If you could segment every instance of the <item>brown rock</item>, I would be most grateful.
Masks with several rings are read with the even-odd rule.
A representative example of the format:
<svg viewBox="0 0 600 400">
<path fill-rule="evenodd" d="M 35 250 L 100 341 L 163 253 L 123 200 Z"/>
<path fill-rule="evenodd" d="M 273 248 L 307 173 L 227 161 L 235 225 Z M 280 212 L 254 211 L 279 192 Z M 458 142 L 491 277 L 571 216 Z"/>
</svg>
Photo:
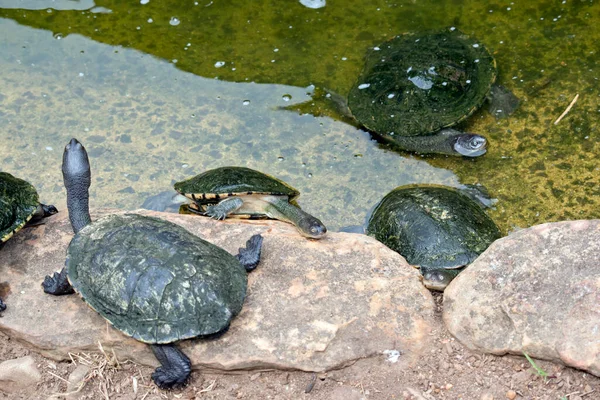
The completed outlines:
<svg viewBox="0 0 600 400">
<path fill-rule="evenodd" d="M 517 393 L 513 390 L 508 390 L 506 393 L 506 398 L 510 400 L 514 400 L 517 396 Z"/>
<path fill-rule="evenodd" d="M 570 366 L 586 370 L 595 375 L 600 376 L 600 252 L 600 220 L 582 220 L 539 225 L 516 232 L 495 242 L 470 266 L 451 283 L 444 293 L 444 320 L 450 332 L 469 348 L 500 355 L 505 353 L 520 354 L 527 352 L 531 357 L 561 362 Z"/>
<path fill-rule="evenodd" d="M 259 268 L 249 275 L 248 295 L 242 312 L 234 319 L 228 332 L 217 340 L 189 340 L 181 343 L 181 348 L 192 360 L 194 366 L 227 369 L 277 368 L 322 371 L 343 366 L 365 357 L 381 357 L 384 350 L 401 351 L 400 364 L 411 362 L 427 345 L 433 312 L 433 301 L 428 291 L 421 285 L 418 272 L 406 264 L 402 257 L 368 236 L 358 234 L 334 233 L 319 241 L 308 240 L 300 236 L 292 225 L 276 221 L 213 221 L 207 218 L 139 210 L 141 214 L 157 216 L 181 225 L 197 235 L 235 254 L 252 234 L 261 233 L 264 238 L 262 259 Z M 68 358 L 68 352 L 97 350 L 99 340 L 108 355 L 113 347 L 119 359 L 129 359 L 149 365 L 158 365 L 148 346 L 126 337 L 114 329 L 76 295 L 55 297 L 43 293 L 40 285 L 44 276 L 63 267 L 66 248 L 72 236 L 67 214 L 63 212 L 46 220 L 44 225 L 23 230 L 8 242 L 0 253 L 0 276 L 8 282 L 11 294 L 5 297 L 8 307 L 0 321 L 0 329 L 10 336 L 28 343 L 45 355 L 58 360 Z"/>
</svg>

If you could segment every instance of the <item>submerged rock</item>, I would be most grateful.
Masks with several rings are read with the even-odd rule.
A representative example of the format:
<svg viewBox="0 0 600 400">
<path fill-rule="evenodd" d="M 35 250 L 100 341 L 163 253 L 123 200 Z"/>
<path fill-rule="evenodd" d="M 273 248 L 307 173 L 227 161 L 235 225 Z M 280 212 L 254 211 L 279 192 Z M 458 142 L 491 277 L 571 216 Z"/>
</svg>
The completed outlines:
<svg viewBox="0 0 600 400">
<path fill-rule="evenodd" d="M 523 351 L 533 357 L 559 362 L 600 376 L 600 220 L 582 220 L 538 225 L 512 234 L 495 242 L 472 264 L 449 285 L 444 294 L 444 320 L 449 331 L 469 348 L 499 355 L 509 353 L 522 355 Z"/>
<path fill-rule="evenodd" d="M 304 239 L 290 224 L 265 220 L 256 221 L 238 220 L 215 221 L 202 217 L 145 211 L 137 213 L 159 217 L 181 225 L 195 234 L 235 254 L 252 234 L 261 233 L 264 238 L 261 264 L 248 278 L 248 292 L 242 312 L 234 319 L 228 332 L 214 340 L 189 340 L 181 342 L 181 348 L 190 358 L 194 366 L 228 370 L 235 369 L 272 368 L 323 371 L 348 365 L 361 358 L 376 356 L 384 359 L 383 350 L 396 349 L 401 352 L 400 363 L 410 364 L 426 347 L 433 317 L 433 302 L 430 294 L 420 283 L 419 273 L 411 267 L 397 254 L 373 239 L 362 234 L 332 233 L 318 241 Z M 149 347 L 125 336 L 111 326 L 76 295 L 55 297 L 43 293 L 41 286 L 44 276 L 63 267 L 66 249 L 73 234 L 66 213 L 60 213 L 42 225 L 22 231 L 0 251 L 0 276 L 9 283 L 11 290 L 5 301 L 10 305 L 0 320 L 0 329 L 10 336 L 29 343 L 39 352 L 55 359 L 68 359 L 68 353 L 96 350 L 100 341 L 105 351 L 114 349 L 119 359 L 128 359 L 149 365 L 156 365 L 156 361 Z"/>
</svg>

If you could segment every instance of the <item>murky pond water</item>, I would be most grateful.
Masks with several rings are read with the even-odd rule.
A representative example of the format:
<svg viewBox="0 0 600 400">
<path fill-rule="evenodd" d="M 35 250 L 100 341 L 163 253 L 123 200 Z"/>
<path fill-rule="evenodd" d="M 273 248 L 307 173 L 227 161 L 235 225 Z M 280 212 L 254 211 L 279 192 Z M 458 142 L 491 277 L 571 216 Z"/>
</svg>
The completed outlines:
<svg viewBox="0 0 600 400">
<path fill-rule="evenodd" d="M 60 168 L 62 149 L 71 137 L 78 137 L 88 148 L 93 168 L 92 205 L 137 209 L 147 197 L 170 188 L 174 182 L 216 166 L 243 165 L 273 174 L 302 191 L 299 203 L 305 210 L 321 218 L 332 230 L 363 223 L 367 212 L 391 189 L 407 183 L 483 184 L 498 202 L 490 214 L 505 231 L 548 221 L 600 217 L 600 103 L 599 79 L 600 4 L 596 1 L 415 1 L 225 1 L 214 0 L 184 1 L 0 0 L 0 169 L 33 182 L 44 201 L 66 208 Z M 483 42 L 497 58 L 500 82 L 522 99 L 520 109 L 508 119 L 497 120 L 481 109 L 459 127 L 488 136 L 491 145 L 487 154 L 476 159 L 415 155 L 391 150 L 373 140 L 367 132 L 324 114 L 318 117 L 282 110 L 285 106 L 310 100 L 310 85 L 325 87 L 346 96 L 361 71 L 366 51 L 397 34 L 455 27 Z M 554 123 L 577 94 L 578 100 L 558 124 Z"/>
</svg>

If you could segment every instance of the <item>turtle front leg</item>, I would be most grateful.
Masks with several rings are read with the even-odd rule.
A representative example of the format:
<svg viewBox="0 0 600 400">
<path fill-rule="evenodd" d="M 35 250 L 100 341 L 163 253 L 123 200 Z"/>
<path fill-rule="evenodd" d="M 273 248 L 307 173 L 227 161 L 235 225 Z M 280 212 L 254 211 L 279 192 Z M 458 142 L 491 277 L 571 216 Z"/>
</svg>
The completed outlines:
<svg viewBox="0 0 600 400">
<path fill-rule="evenodd" d="M 4 302 L 0 299 L 0 312 L 4 311 L 5 309 L 6 311 L 6 306 Z"/>
<path fill-rule="evenodd" d="M 228 215 L 240 208 L 243 204 L 243 200 L 239 197 L 228 197 L 217 204 L 208 206 L 205 213 L 207 215 L 214 219 L 221 220 L 225 219 Z"/>
<path fill-rule="evenodd" d="M 73 294 L 74 290 L 68 280 L 66 268 L 62 267 L 64 268 L 59 272 L 54 272 L 53 276 L 46 276 L 42 285 L 45 293 L 56 295 L 60 295 Z"/>
<path fill-rule="evenodd" d="M 150 346 L 161 365 L 152 375 L 152 379 L 159 388 L 164 389 L 171 389 L 184 386 L 187 382 L 191 373 L 191 362 L 187 356 L 173 344 L 160 345 L 156 344 Z"/>
</svg>

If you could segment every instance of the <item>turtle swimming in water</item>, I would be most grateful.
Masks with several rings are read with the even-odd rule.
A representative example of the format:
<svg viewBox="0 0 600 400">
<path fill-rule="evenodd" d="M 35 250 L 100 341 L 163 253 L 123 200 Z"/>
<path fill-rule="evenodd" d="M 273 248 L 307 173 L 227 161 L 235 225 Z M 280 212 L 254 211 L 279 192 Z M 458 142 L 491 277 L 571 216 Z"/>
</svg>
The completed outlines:
<svg viewBox="0 0 600 400">
<path fill-rule="evenodd" d="M 303 211 L 292 203 L 299 195 L 299 191 L 280 180 L 271 176 L 249 168 L 229 166 L 210 170 L 186 180 L 175 183 L 174 187 L 177 192 L 194 201 L 189 206 L 190 211 L 199 213 L 217 219 L 223 219 L 230 215 L 237 215 L 255 217 L 266 217 L 285 221 L 293 224 L 304 237 L 319 239 L 325 236 L 327 229 L 320 220 Z"/>
<path fill-rule="evenodd" d="M 57 295 L 79 293 L 88 304 L 115 327 L 125 334 L 150 345 L 161 365 L 152 375 L 154 382 L 162 389 L 174 388 L 186 383 L 191 371 L 191 360 L 173 343 L 181 340 L 218 334 L 226 331 L 231 321 L 241 310 L 246 293 L 248 272 L 256 268 L 260 258 L 262 239 L 260 235 L 253 235 L 236 256 L 194 235 L 180 226 L 161 219 L 133 214 L 109 215 L 92 223 L 89 211 L 89 188 L 91 181 L 90 167 L 86 150 L 76 139 L 72 139 L 64 150 L 62 171 L 67 192 L 67 203 L 71 224 L 75 234 L 67 251 L 66 265 L 61 271 L 46 277 L 42 285 L 46 293 Z"/>
<path fill-rule="evenodd" d="M 496 62 L 484 45 L 454 29 L 431 33 L 399 35 L 375 47 L 367 53 L 364 68 L 348 94 L 347 98 L 328 89 L 310 86 L 312 99 L 304 103 L 282 107 L 286 110 L 294 110 L 315 115 L 329 114 L 333 117 L 367 129 L 377 137 L 402 150 L 424 154 L 433 153 L 457 156 L 477 157 L 486 153 L 487 139 L 480 135 L 462 132 L 449 128 L 469 118 L 487 99 L 491 113 L 498 117 L 509 116 L 517 107 L 520 101 L 503 86 L 495 84 L 497 73 Z"/>
<path fill-rule="evenodd" d="M 504 88 L 494 85 L 497 73 L 496 62 L 484 45 L 456 30 L 446 30 L 440 32 L 417 35 L 401 35 L 381 44 L 368 53 L 363 71 L 348 95 L 348 107 L 353 117 L 361 124 L 385 140 L 405 150 L 420 153 L 434 153 L 475 157 L 485 153 L 487 141 L 483 136 L 458 131 L 450 128 L 469 117 L 488 99 L 494 102 L 491 107 L 497 112 L 501 111 L 508 115 L 517 107 L 518 99 Z"/>
<path fill-rule="evenodd" d="M 442 291 L 461 270 L 475 260 L 492 242 L 501 237 L 498 227 L 484 211 L 482 207 L 467 195 L 454 188 L 432 185 L 405 185 L 397 188 L 390 192 L 378 203 L 368 222 L 366 233 L 375 238 L 404 257 L 410 265 L 418 267 L 423 276 L 423 284 L 430 289 Z"/>
<path fill-rule="evenodd" d="M 28 223 L 34 223 L 44 218 L 57 213 L 57 209 L 52 205 L 46 205 L 39 202 L 38 194 L 34 186 L 28 182 L 5 172 L 0 172 L 0 245 L 5 242 Z M 0 299 L 0 312 L 6 309 L 5 304 Z"/>
</svg>

